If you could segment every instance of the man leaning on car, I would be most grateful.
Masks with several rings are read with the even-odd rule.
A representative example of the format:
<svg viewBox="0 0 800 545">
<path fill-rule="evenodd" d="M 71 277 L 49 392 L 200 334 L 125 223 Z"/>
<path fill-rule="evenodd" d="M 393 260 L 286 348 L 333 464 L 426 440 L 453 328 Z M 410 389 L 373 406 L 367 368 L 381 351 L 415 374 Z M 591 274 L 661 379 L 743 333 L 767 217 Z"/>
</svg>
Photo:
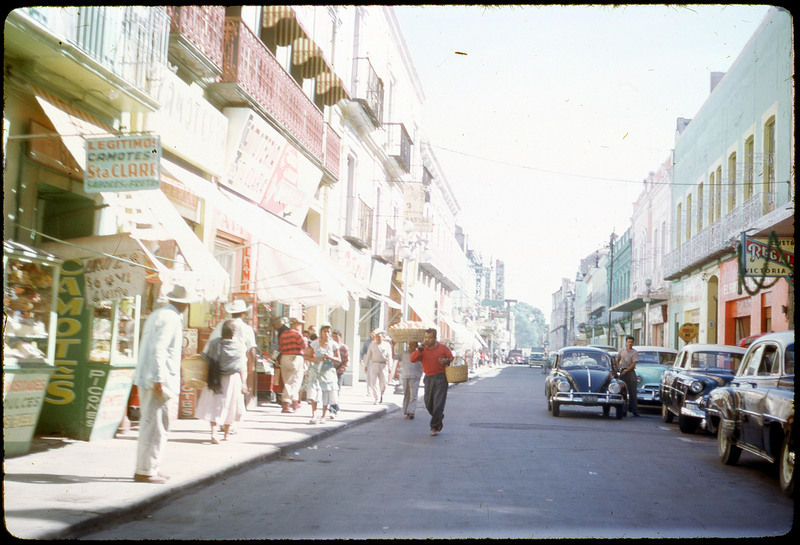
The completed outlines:
<svg viewBox="0 0 800 545">
<path fill-rule="evenodd" d="M 635 372 L 635 367 L 638 362 L 638 352 L 632 348 L 634 343 L 634 337 L 626 336 L 626 346 L 618 352 L 616 362 L 620 377 L 626 384 L 628 395 L 628 405 L 630 410 L 636 417 L 640 416 L 638 412 L 637 397 L 637 380 Z"/>
</svg>

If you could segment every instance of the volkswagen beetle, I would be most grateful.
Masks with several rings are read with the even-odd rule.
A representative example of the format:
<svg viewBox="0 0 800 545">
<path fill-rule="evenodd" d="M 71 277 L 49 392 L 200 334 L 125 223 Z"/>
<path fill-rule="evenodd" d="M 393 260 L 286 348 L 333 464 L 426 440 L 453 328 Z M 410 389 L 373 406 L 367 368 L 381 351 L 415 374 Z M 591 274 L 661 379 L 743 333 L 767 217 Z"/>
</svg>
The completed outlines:
<svg viewBox="0 0 800 545">
<path fill-rule="evenodd" d="M 625 383 L 617 378 L 613 372 L 611 356 L 604 350 L 598 348 L 574 346 L 562 348 L 556 353 L 552 369 L 545 381 L 545 394 L 548 408 L 554 416 L 559 416 L 561 407 L 565 405 L 601 406 L 604 415 L 608 415 L 612 406 L 616 409 L 616 418 L 622 418 L 627 411 Z"/>
<path fill-rule="evenodd" d="M 678 417 L 680 430 L 684 433 L 693 433 L 700 427 L 706 428 L 706 411 L 699 405 L 715 388 L 728 385 L 738 369 L 746 350 L 740 347 L 715 344 L 688 344 L 678 353 L 673 367 L 666 370 L 662 375 L 660 392 L 663 420 L 668 423 L 672 421 L 674 416 Z"/>
<path fill-rule="evenodd" d="M 723 463 L 733 465 L 737 463 L 742 451 L 747 451 L 777 465 L 781 491 L 788 496 L 793 496 L 794 488 L 795 437 L 794 432 L 794 330 L 763 335 L 752 343 L 743 359 L 741 367 L 729 386 L 715 389 L 710 395 L 707 406 L 708 419 L 717 430 L 718 454 Z"/>
</svg>

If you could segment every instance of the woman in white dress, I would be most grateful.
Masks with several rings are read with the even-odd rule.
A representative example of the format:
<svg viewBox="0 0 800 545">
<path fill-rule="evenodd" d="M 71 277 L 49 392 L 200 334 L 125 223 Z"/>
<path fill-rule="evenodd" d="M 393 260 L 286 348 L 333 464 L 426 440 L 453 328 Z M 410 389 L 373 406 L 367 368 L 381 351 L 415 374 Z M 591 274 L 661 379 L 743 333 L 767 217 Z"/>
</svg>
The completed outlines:
<svg viewBox="0 0 800 545">
<path fill-rule="evenodd" d="M 246 348 L 240 341 L 234 339 L 236 326 L 234 320 L 227 320 L 222 326 L 221 337 L 212 340 L 203 356 L 208 362 L 209 366 L 207 386 L 202 390 L 196 409 L 196 417 L 210 422 L 211 430 L 211 444 L 218 444 L 219 440 L 216 435 L 217 423 L 222 424 L 224 436 L 222 440 L 227 440 L 231 424 L 241 418 L 245 412 L 245 395 L 248 391 L 246 384 L 247 361 Z"/>
<path fill-rule="evenodd" d="M 338 376 L 336 372 L 336 367 L 340 362 L 339 345 L 331 339 L 331 325 L 325 324 L 320 327 L 319 338 L 310 344 L 313 351 L 313 356 L 310 360 L 310 365 L 308 377 L 307 398 L 311 402 L 312 409 L 311 424 L 317 424 L 323 421 L 330 406 L 338 404 Z M 316 413 L 318 404 L 322 405 L 321 420 L 316 420 Z M 334 413 L 330 412 L 330 418 L 334 418 Z"/>
</svg>

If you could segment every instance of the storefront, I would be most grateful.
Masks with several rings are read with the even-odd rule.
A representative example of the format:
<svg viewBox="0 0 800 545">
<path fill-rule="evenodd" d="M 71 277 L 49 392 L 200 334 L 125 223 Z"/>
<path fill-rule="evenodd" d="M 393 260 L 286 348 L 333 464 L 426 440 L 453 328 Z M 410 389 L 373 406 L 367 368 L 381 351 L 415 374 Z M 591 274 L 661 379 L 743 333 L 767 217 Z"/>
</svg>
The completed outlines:
<svg viewBox="0 0 800 545">
<path fill-rule="evenodd" d="M 40 415 L 48 382 L 55 371 L 54 362 L 57 353 L 56 332 L 58 324 L 56 320 L 57 296 L 62 260 L 52 254 L 9 241 L 4 241 L 4 267 L 3 376 L 4 384 L 3 411 L 4 452 L 6 456 L 14 456 L 28 452 Z"/>
</svg>

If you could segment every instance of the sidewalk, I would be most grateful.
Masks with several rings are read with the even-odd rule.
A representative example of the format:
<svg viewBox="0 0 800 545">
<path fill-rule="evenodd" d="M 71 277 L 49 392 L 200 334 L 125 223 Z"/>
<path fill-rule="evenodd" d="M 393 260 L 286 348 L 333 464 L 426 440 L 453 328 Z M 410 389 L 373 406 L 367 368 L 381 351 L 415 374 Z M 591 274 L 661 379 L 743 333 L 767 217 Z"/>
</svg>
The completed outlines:
<svg viewBox="0 0 800 545">
<path fill-rule="evenodd" d="M 263 404 L 248 413 L 228 442 L 212 446 L 208 423 L 202 420 L 173 419 L 162 472 L 171 476 L 165 485 L 133 482 L 137 435 L 136 429 L 112 439 L 88 442 L 59 438 L 36 438 L 30 453 L 4 460 L 4 512 L 6 529 L 13 536 L 24 539 L 61 539 L 74 537 L 93 523 L 136 512 L 153 503 L 212 481 L 236 470 L 284 456 L 288 458 L 318 440 L 347 428 L 401 410 L 402 394 L 394 394 L 394 387 L 387 387 L 383 404 L 375 405 L 367 396 L 364 382 L 340 391 L 340 412 L 336 419 L 315 425 L 309 424 L 311 409 L 305 401 L 298 413 L 284 414 L 276 403 Z M 470 374 L 470 380 L 493 373 L 499 368 L 484 367 Z M 425 411 L 420 390 L 418 411 Z"/>
</svg>

